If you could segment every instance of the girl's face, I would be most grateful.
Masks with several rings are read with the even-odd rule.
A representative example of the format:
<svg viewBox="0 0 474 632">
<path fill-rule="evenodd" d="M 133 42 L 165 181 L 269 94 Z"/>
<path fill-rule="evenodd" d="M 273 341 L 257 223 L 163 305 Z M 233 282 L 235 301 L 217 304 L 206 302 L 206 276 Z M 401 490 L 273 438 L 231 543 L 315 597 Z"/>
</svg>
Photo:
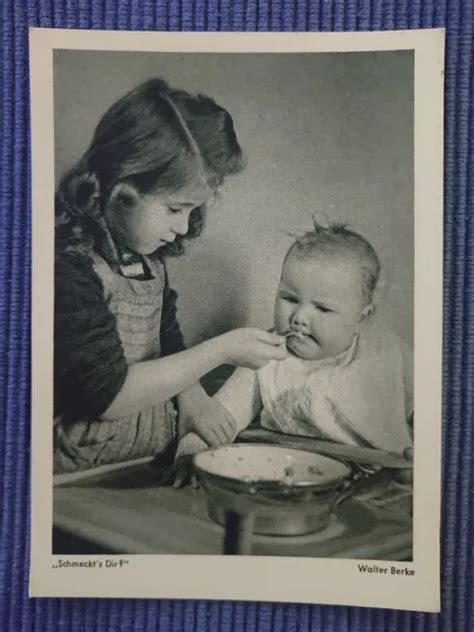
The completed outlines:
<svg viewBox="0 0 474 632">
<path fill-rule="evenodd" d="M 339 257 L 314 257 L 303 259 L 290 254 L 284 264 L 275 304 L 275 326 L 279 334 L 292 333 L 287 339 L 287 348 L 297 356 L 309 360 L 317 360 L 334 356 L 349 347 L 360 324 L 372 310 L 371 306 L 364 305 L 361 282 L 361 274 L 358 266 L 347 259 Z"/>
<path fill-rule="evenodd" d="M 202 205 L 208 200 L 212 192 L 209 188 L 193 186 L 187 186 L 174 193 L 168 194 L 140 194 L 131 184 L 119 183 L 113 190 L 106 206 L 105 214 L 110 231 L 121 247 L 142 255 L 150 255 L 158 249 L 175 240 L 178 235 L 184 235 L 188 232 L 190 215 L 193 209 Z"/>
</svg>

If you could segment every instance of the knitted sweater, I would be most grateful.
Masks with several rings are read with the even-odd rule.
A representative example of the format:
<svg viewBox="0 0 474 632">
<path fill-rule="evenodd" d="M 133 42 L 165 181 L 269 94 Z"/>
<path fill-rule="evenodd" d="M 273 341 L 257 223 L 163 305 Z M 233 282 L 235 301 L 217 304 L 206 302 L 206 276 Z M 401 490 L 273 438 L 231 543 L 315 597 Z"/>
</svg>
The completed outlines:
<svg viewBox="0 0 474 632">
<path fill-rule="evenodd" d="M 123 385 L 129 364 L 174 353 L 184 349 L 183 339 L 176 318 L 176 294 L 169 286 L 165 266 L 145 258 L 150 273 L 148 278 L 141 280 L 126 277 L 112 269 L 97 253 L 89 257 L 62 253 L 56 260 L 55 279 L 54 415 L 55 419 L 54 473 L 85 469 L 106 463 L 118 462 L 149 455 L 165 450 L 174 436 L 172 402 L 166 402 L 117 420 L 104 420 L 100 417 L 113 401 Z"/>
</svg>

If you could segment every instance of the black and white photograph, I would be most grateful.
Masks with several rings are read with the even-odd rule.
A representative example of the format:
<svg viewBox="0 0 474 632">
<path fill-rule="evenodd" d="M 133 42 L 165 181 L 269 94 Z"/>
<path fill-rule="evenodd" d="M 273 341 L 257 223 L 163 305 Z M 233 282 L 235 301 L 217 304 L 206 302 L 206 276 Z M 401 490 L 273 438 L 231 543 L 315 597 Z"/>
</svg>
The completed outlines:
<svg viewBox="0 0 474 632">
<path fill-rule="evenodd" d="M 48 329 L 35 328 L 49 352 L 49 379 L 32 393 L 47 398 L 48 419 L 33 414 L 33 433 L 51 433 L 37 462 L 34 493 L 48 493 L 45 544 L 58 584 L 62 573 L 85 573 L 89 563 L 100 574 L 103 566 L 132 565 L 136 559 L 177 559 L 215 559 L 246 582 L 240 561 L 268 563 L 350 561 L 352 582 L 403 581 L 401 608 L 411 604 L 417 562 L 436 557 L 440 419 L 427 415 L 418 386 L 431 401 L 431 412 L 439 413 L 441 288 L 440 199 L 441 183 L 436 129 L 425 146 L 417 142 L 416 63 L 425 58 L 412 46 L 323 48 L 285 46 L 263 50 L 161 48 L 156 34 L 156 50 L 97 46 L 93 33 L 85 46 L 51 45 L 48 74 L 52 89 L 41 105 L 49 117 L 50 147 L 43 154 L 51 169 L 41 187 L 53 203 L 36 242 L 36 260 L 49 259 L 48 292 L 35 303 L 49 302 Z M 391 601 L 356 592 L 344 602 L 384 606 Z M 429 511 L 433 525 L 426 532 L 426 550 L 416 550 Z M 431 435 L 432 462 L 417 448 Z M 432 119 L 441 126 L 435 83 Z M 419 213 L 419 200 L 428 200 L 432 186 L 433 206 Z M 419 164 L 429 170 L 418 190 Z M 435 577 L 428 603 L 437 601 Z M 35 94 L 33 85 L 33 140 L 35 144 Z M 441 40 L 436 32 L 430 41 L 435 51 Z M 227 597 L 251 598 L 238 590 Z M 143 596 L 127 590 L 115 596 Z M 42 158 L 37 139 L 33 157 Z"/>
</svg>

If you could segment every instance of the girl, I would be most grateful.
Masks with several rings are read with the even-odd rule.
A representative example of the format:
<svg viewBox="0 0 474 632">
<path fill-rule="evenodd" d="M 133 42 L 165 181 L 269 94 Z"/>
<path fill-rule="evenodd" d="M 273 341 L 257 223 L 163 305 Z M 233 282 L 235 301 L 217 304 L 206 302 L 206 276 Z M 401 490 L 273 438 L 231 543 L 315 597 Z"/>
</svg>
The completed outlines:
<svg viewBox="0 0 474 632">
<path fill-rule="evenodd" d="M 167 452 L 177 434 L 177 411 L 180 434 L 193 431 L 213 446 L 230 440 L 234 432 L 231 417 L 217 401 L 208 397 L 197 381 L 219 365 L 228 363 L 258 369 L 272 359 L 285 358 L 284 338 L 252 328 L 237 329 L 186 350 L 176 317 L 176 293 L 169 287 L 165 258 L 183 254 L 185 240 L 195 238 L 202 232 L 206 203 L 214 197 L 225 176 L 240 172 L 244 162 L 229 113 L 209 98 L 170 88 L 164 81 L 153 78 L 130 92 L 109 109 L 99 123 L 90 146 L 77 165 L 63 177 L 56 195 L 55 321 L 55 414 L 54 473 L 69 472 Z"/>
</svg>

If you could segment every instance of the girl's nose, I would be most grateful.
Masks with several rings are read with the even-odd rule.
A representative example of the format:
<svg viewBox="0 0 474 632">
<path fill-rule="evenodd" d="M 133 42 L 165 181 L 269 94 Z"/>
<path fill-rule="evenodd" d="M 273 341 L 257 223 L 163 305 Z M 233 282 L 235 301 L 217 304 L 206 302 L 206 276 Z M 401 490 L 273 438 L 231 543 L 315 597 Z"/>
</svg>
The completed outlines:
<svg viewBox="0 0 474 632">
<path fill-rule="evenodd" d="M 189 218 L 188 216 L 177 219 L 174 223 L 173 228 L 174 232 L 179 235 L 184 235 L 188 232 L 189 228 Z"/>
</svg>

